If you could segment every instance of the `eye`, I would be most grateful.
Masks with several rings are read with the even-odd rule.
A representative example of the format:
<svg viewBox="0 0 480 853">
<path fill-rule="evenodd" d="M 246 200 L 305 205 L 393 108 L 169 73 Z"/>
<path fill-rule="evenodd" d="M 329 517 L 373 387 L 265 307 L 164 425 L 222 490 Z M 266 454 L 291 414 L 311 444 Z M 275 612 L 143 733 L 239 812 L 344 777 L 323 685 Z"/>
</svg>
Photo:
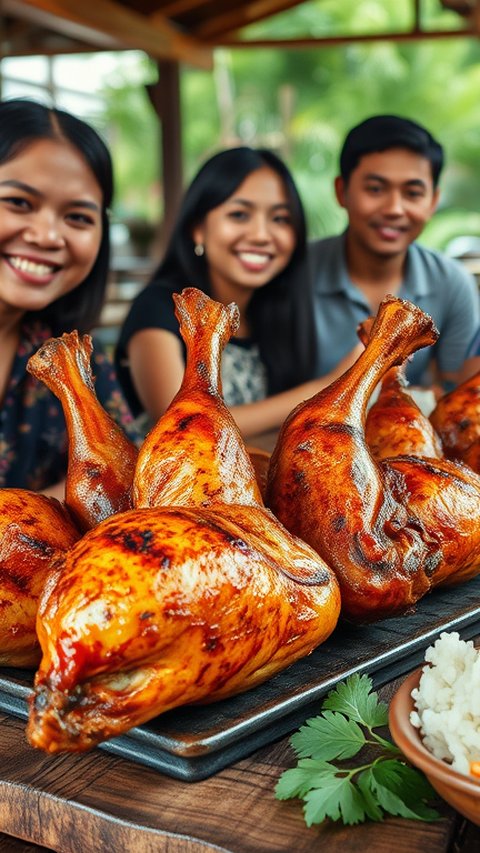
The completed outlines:
<svg viewBox="0 0 480 853">
<path fill-rule="evenodd" d="M 383 188 L 382 185 L 378 184 L 368 184 L 364 187 L 368 193 L 376 195 L 376 194 L 380 194 Z"/>
<path fill-rule="evenodd" d="M 248 217 L 248 215 L 246 211 L 241 209 L 236 209 L 238 210 L 231 210 L 228 214 L 229 218 L 231 218 L 238 221 L 245 221 Z"/>
<path fill-rule="evenodd" d="M 279 213 L 274 216 L 273 219 L 274 222 L 283 225 L 292 225 L 292 219 L 290 214 L 288 213 Z"/>
<path fill-rule="evenodd" d="M 20 212 L 26 212 L 32 209 L 32 206 L 29 200 L 24 197 L 20 196 L 4 196 L 0 198 L 1 202 Z"/>
<path fill-rule="evenodd" d="M 96 221 L 95 217 L 91 214 L 86 212 L 78 211 L 73 211 L 67 214 L 66 219 L 69 223 L 76 227 L 86 227 L 95 225 Z"/>
</svg>

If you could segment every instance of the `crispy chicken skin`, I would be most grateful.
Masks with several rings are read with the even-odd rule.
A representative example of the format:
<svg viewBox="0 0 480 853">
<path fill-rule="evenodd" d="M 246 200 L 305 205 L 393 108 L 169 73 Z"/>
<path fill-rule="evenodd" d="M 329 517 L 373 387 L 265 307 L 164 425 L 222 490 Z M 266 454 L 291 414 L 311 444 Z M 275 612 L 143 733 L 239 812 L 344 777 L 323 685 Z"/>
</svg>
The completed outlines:
<svg viewBox="0 0 480 853">
<path fill-rule="evenodd" d="M 75 331 L 46 341 L 29 360 L 27 368 L 31 374 L 41 380 L 60 400 L 64 413 L 69 438 L 68 469 L 66 487 L 66 503 L 83 532 L 89 529 L 108 516 L 131 507 L 131 488 L 138 451 L 122 430 L 100 404 L 96 396 L 90 361 L 92 350 L 92 338 L 87 335 L 80 337 Z"/>
<path fill-rule="evenodd" d="M 447 457 L 464 461 L 478 473 L 480 472 L 480 371 L 440 398 L 430 416 L 430 420 L 440 437 Z"/>
<path fill-rule="evenodd" d="M 237 305 L 223 306 L 196 290 L 194 311 L 191 298 L 187 288 L 187 296 L 174 295 L 176 313 L 187 350 L 187 362 L 183 383 L 172 403 L 146 438 L 140 449 L 134 479 L 133 493 L 135 507 L 171 504 L 202 507 L 218 503 L 234 503 L 255 505 L 263 502 L 250 458 L 236 423 L 223 402 L 220 371 L 221 354 L 226 343 L 238 328 L 239 316 Z"/>
<path fill-rule="evenodd" d="M 378 397 L 368 410 L 366 419 L 365 430 L 367 443 L 374 457 L 379 460 L 400 455 L 408 455 L 432 458 L 443 458 L 443 450 L 441 442 L 430 421 L 422 412 L 408 390 L 408 381 L 405 375 L 406 362 L 389 369 L 381 381 Z M 368 342 L 374 318 L 369 318 L 358 325 L 358 335 L 365 347 Z"/>
<path fill-rule="evenodd" d="M 80 533 L 59 501 L 27 490 L 5 488 L 0 490 L 0 660 L 1 666 L 30 667 L 36 666 L 40 659 L 40 651 L 35 626 L 39 596 L 51 567 L 59 561 L 66 550 L 80 538 Z"/>
<path fill-rule="evenodd" d="M 106 519 L 89 532 L 68 552 L 63 569 L 49 578 L 40 604 L 37 627 L 43 655 L 35 680 L 27 732 L 30 743 L 49 752 L 85 750 L 171 708 L 191 702 L 208 702 L 252 688 L 314 649 L 332 633 L 340 612 L 339 588 L 333 572 L 311 547 L 291 536 L 263 504 L 250 458 L 221 396 L 219 364 L 222 348 L 235 328 L 236 308 L 219 305 L 195 289 L 187 288 L 175 303 L 189 353 L 182 389 L 141 448 L 135 475 L 135 508 Z"/>
<path fill-rule="evenodd" d="M 470 574 L 478 553 L 480 500 L 480 478 L 468 470 L 460 478 L 456 467 L 441 460 L 427 460 L 411 457 L 404 464 L 375 460 L 365 438 L 366 408 L 374 388 L 385 374 L 419 348 L 434 343 L 438 335 L 431 318 L 411 303 L 388 296 L 381 305 L 365 350 L 354 365 L 329 387 L 296 408 L 285 422 L 272 455 L 267 488 L 267 503 L 289 530 L 313 546 L 337 574 L 341 589 L 343 614 L 349 619 L 366 622 L 406 610 L 431 588 L 437 576 L 442 582 L 448 577 L 461 579 L 464 571 Z M 439 528 L 444 490 L 447 483 L 449 498 L 444 507 L 446 513 L 453 513 L 453 527 L 444 524 Z M 464 548 L 465 530 L 469 544 Z"/>
<path fill-rule="evenodd" d="M 408 381 L 404 378 L 404 366 L 397 366 L 390 369 L 382 381 L 378 398 L 368 410 L 365 429 L 367 442 L 374 457 L 379 460 L 400 455 L 408 455 L 432 458 L 443 458 L 443 452 L 440 440 L 427 416 L 423 414 L 418 405 L 408 391 Z"/>
</svg>

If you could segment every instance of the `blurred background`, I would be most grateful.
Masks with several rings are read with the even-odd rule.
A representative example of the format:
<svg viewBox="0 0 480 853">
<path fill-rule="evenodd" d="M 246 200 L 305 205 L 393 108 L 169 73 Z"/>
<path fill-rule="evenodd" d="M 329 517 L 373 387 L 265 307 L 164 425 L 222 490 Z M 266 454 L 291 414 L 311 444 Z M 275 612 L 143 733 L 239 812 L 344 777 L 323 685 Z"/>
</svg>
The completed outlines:
<svg viewBox="0 0 480 853">
<path fill-rule="evenodd" d="M 480 256 L 480 41 L 478 32 L 465 35 L 466 14 L 476 8 L 480 23 L 480 3 L 471 0 L 309 0 L 245 28 L 235 46 L 215 47 L 210 70 L 179 62 L 182 179 L 185 185 L 203 161 L 220 148 L 241 144 L 272 147 L 287 161 L 296 179 L 307 211 L 310 237 L 317 237 L 338 232 L 345 224 L 344 214 L 335 201 L 333 189 L 340 146 L 349 128 L 372 113 L 393 112 L 415 119 L 426 125 L 446 148 L 446 167 L 441 180 L 441 201 L 438 211 L 422 235 L 420 242 L 458 257 Z M 160 255 L 165 237 L 164 182 L 160 152 L 162 127 L 147 90 L 159 82 L 159 63 L 141 51 L 131 50 L 55 55 L 9 56 L 5 49 L 0 64 L 2 97 L 28 96 L 63 106 L 92 122 L 107 140 L 113 155 L 116 184 L 113 223 L 117 283 L 123 283 L 122 299 L 128 299 Z M 421 14 L 422 31 L 436 33 L 436 38 L 386 38 L 415 28 Z M 182 0 L 171 0 L 170 4 L 155 4 L 181 10 Z M 183 1 L 183 7 L 193 8 L 196 3 Z M 308 44 L 308 38 L 323 40 L 317 44 Z M 273 39 L 276 47 L 261 46 Z"/>
</svg>

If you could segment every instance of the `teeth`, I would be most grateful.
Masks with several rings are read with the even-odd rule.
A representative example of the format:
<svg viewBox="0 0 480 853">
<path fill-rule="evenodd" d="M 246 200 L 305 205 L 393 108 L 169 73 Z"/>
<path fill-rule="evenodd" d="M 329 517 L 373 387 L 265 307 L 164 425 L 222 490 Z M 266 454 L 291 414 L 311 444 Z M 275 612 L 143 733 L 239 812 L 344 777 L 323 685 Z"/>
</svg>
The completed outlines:
<svg viewBox="0 0 480 853">
<path fill-rule="evenodd" d="M 36 263 L 30 260 L 23 258 L 14 256 L 10 256 L 9 261 L 11 265 L 17 269 L 40 276 L 50 274 L 54 271 L 55 267 L 54 266 L 41 263 Z"/>
<path fill-rule="evenodd" d="M 244 252 L 240 254 L 241 259 L 248 263 L 259 264 L 265 264 L 269 259 L 267 255 L 250 252 Z"/>
</svg>

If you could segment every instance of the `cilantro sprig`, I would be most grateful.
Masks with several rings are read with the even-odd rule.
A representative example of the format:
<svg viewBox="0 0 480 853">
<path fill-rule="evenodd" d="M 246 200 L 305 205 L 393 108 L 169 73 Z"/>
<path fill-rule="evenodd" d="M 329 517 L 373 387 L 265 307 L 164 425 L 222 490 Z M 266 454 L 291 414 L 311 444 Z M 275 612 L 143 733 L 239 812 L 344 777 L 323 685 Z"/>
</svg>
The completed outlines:
<svg viewBox="0 0 480 853">
<path fill-rule="evenodd" d="M 275 788 L 276 798 L 282 800 L 298 797 L 304 801 L 304 818 L 308 827 L 322 822 L 327 818 L 347 824 L 355 824 L 367 820 L 380 821 L 388 814 L 419 820 L 430 821 L 440 818 L 439 813 L 427 804 L 436 794 L 423 774 L 408 765 L 401 752 L 392 741 L 380 735 L 375 729 L 387 727 L 388 721 L 388 708 L 372 690 L 372 682 L 369 676 L 354 674 L 336 686 L 325 698 L 320 715 L 310 719 L 291 737 L 290 742 L 299 760 L 295 768 L 284 771 Z M 353 766 L 350 760 L 369 745 L 369 760 Z"/>
</svg>

